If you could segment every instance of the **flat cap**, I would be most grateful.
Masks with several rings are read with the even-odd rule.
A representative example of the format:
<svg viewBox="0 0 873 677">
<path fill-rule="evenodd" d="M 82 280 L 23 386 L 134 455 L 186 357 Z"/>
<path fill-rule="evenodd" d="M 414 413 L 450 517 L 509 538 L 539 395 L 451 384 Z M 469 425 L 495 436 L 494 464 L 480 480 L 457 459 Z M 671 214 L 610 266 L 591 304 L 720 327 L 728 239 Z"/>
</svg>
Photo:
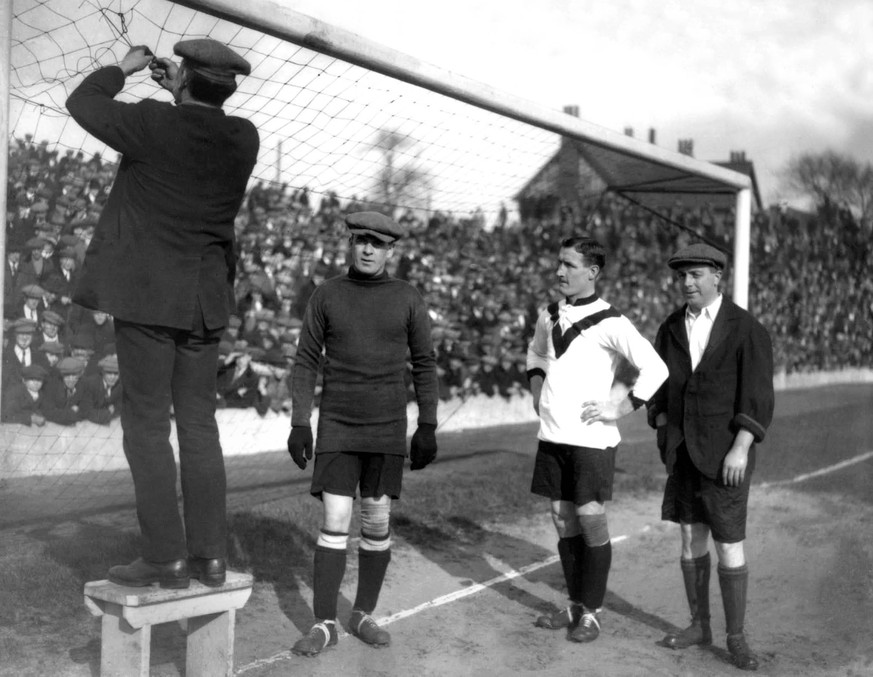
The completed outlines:
<svg viewBox="0 0 873 677">
<path fill-rule="evenodd" d="M 189 67 L 196 72 L 207 79 L 217 83 L 230 85 L 235 84 L 235 75 L 249 75 L 251 71 L 251 66 L 244 58 L 220 42 L 210 39 L 193 39 L 176 43 L 174 47 L 174 53 L 186 60 Z"/>
<path fill-rule="evenodd" d="M 119 371 L 117 355 L 114 354 L 106 355 L 106 356 L 99 360 L 98 365 L 99 368 L 106 372 L 117 372 Z"/>
<path fill-rule="evenodd" d="M 45 290 L 37 284 L 29 284 L 22 287 L 22 292 L 25 297 L 32 298 L 41 298 L 44 296 Z"/>
<path fill-rule="evenodd" d="M 56 367 L 59 373 L 63 375 L 69 375 L 80 374 L 84 372 L 86 365 L 84 361 L 75 357 L 65 357 L 59 361 Z"/>
<path fill-rule="evenodd" d="M 43 366 L 36 364 L 32 364 L 22 368 L 21 373 L 22 379 L 27 380 L 35 379 L 43 381 L 47 378 L 48 374 L 46 370 Z"/>
<path fill-rule="evenodd" d="M 54 311 L 50 310 L 43 311 L 42 321 L 55 325 L 59 327 L 63 326 L 65 322 L 64 318 L 58 313 Z"/>
<path fill-rule="evenodd" d="M 345 222 L 351 233 L 356 234 L 369 234 L 384 242 L 394 242 L 405 235 L 406 230 L 403 226 L 392 219 L 378 212 L 364 211 L 346 215 Z"/>
<path fill-rule="evenodd" d="M 57 341 L 45 341 L 36 349 L 40 352 L 58 355 L 63 355 L 66 351 L 64 344 Z"/>
<path fill-rule="evenodd" d="M 48 211 L 49 207 L 47 203 L 43 201 L 41 201 L 32 205 L 30 209 L 32 213 L 38 214 L 44 214 Z"/>
<path fill-rule="evenodd" d="M 28 239 L 25 243 L 25 248 L 30 250 L 37 249 L 43 249 L 45 245 L 45 239 L 38 237 Z"/>
<path fill-rule="evenodd" d="M 695 243 L 679 250 L 672 256 L 668 260 L 668 266 L 673 269 L 688 265 L 708 265 L 722 270 L 726 267 L 727 261 L 727 257 L 725 253 L 715 247 L 705 243 Z"/>
<path fill-rule="evenodd" d="M 35 333 L 37 327 L 36 323 L 32 320 L 23 317 L 18 319 L 14 322 L 13 327 L 15 333 Z"/>
</svg>

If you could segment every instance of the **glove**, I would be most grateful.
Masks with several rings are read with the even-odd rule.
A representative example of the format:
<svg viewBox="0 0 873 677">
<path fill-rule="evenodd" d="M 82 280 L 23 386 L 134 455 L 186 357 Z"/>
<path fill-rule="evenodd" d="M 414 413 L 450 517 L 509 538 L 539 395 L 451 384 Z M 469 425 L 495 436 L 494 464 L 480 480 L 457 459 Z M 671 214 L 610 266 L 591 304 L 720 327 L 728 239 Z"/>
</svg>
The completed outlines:
<svg viewBox="0 0 873 677">
<path fill-rule="evenodd" d="M 411 462 L 411 470 L 416 470 L 424 468 L 436 458 L 437 452 L 437 444 L 435 434 L 436 426 L 432 424 L 419 424 L 419 425 L 411 440 L 410 458 Z"/>
<path fill-rule="evenodd" d="M 287 444 L 289 453 L 294 461 L 300 469 L 305 469 L 307 465 L 307 460 L 312 458 L 313 452 L 313 437 L 311 428 L 302 426 L 293 426 L 290 433 Z"/>
</svg>

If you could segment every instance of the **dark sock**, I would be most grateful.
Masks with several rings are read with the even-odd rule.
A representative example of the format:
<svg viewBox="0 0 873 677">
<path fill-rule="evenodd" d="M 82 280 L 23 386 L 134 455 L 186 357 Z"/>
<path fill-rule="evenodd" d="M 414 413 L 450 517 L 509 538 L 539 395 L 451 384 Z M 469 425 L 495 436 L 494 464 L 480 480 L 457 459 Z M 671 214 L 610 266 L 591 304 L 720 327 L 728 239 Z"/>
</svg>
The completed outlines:
<svg viewBox="0 0 873 677">
<path fill-rule="evenodd" d="M 345 571 L 347 554 L 345 549 L 341 550 L 323 547 L 317 545 L 315 549 L 313 582 L 314 594 L 313 609 L 316 620 L 332 620 L 336 619 L 337 599 L 339 590 Z"/>
<path fill-rule="evenodd" d="M 731 568 L 724 567 L 719 563 L 718 568 L 718 574 L 725 614 L 727 635 L 743 634 L 748 582 L 748 568 L 746 564 L 739 567 Z"/>
<path fill-rule="evenodd" d="M 687 598 L 692 618 L 706 624 L 710 622 L 709 587 L 710 583 L 711 561 L 709 552 L 704 555 L 690 560 L 682 559 L 680 561 Z"/>
<path fill-rule="evenodd" d="M 596 546 L 586 546 L 582 563 L 582 570 L 583 574 L 581 590 L 581 602 L 587 610 L 594 611 L 602 607 L 605 596 L 612 555 L 611 542 L 607 541 L 604 545 Z"/>
<path fill-rule="evenodd" d="M 387 568 L 391 558 L 391 550 L 375 551 L 359 549 L 359 562 L 358 583 L 356 597 L 353 608 L 369 614 L 374 612 L 383 583 Z"/>
<path fill-rule="evenodd" d="M 580 575 L 581 571 L 579 565 L 580 544 L 584 549 L 584 541 L 580 535 L 572 537 L 562 538 L 558 540 L 558 551 L 568 592 L 568 596 L 571 601 L 577 603 L 580 601 L 581 587 L 581 579 Z"/>
</svg>

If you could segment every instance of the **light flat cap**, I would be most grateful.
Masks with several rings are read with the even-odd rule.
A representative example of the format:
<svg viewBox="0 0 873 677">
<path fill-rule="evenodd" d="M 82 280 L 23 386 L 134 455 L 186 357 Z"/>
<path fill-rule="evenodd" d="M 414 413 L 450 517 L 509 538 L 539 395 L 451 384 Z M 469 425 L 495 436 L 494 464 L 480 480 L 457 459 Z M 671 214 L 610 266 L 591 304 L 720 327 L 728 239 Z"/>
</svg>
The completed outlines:
<svg viewBox="0 0 873 677">
<path fill-rule="evenodd" d="M 249 75 L 251 71 L 251 65 L 244 58 L 220 42 L 208 38 L 188 40 L 179 42 L 174 46 L 174 53 L 178 56 L 182 57 L 193 70 L 213 82 L 230 85 L 235 84 L 235 75 Z"/>
<path fill-rule="evenodd" d="M 81 374 L 84 372 L 86 365 L 84 361 L 75 357 L 65 357 L 60 360 L 56 366 L 58 372 L 62 375 L 68 375 Z"/>
<path fill-rule="evenodd" d="M 369 234 L 384 242 L 394 242 L 405 235 L 405 228 L 394 220 L 378 212 L 364 211 L 346 215 L 345 220 L 347 226 L 352 234 Z"/>
<path fill-rule="evenodd" d="M 118 360 L 117 355 L 111 354 L 104 357 L 98 361 L 98 367 L 105 372 L 112 372 L 114 373 L 119 371 Z"/>
<path fill-rule="evenodd" d="M 722 270 L 726 267 L 727 261 L 727 257 L 725 253 L 715 247 L 705 243 L 695 243 L 679 250 L 672 256 L 668 260 L 668 266 L 673 269 L 677 269 L 683 266 L 692 265 L 707 265 Z"/>
</svg>

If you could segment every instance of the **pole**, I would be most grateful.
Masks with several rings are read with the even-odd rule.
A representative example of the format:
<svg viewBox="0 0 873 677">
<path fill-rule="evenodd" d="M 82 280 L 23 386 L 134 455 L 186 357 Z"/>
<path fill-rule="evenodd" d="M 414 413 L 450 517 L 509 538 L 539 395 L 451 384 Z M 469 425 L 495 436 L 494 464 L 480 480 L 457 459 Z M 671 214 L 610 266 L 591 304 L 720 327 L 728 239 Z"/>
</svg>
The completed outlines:
<svg viewBox="0 0 873 677">
<path fill-rule="evenodd" d="M 751 204 L 751 190 L 747 188 L 738 191 L 736 199 L 736 217 L 734 247 L 733 278 L 733 301 L 742 308 L 748 309 L 750 258 Z"/>
</svg>

